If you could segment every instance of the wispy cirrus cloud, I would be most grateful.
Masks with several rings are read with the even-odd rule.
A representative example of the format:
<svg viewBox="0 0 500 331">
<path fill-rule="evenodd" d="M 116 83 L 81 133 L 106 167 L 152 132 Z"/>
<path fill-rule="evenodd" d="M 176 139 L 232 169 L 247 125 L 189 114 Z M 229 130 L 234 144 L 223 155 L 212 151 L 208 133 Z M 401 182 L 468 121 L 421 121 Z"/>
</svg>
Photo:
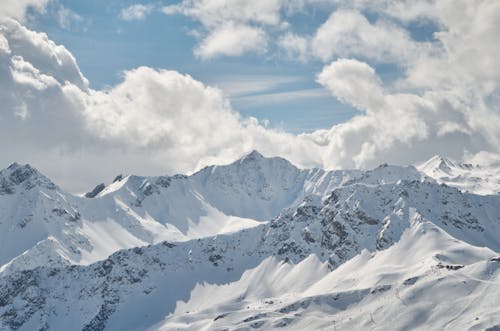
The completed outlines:
<svg viewBox="0 0 500 331">
<path fill-rule="evenodd" d="M 138 21 L 143 20 L 150 14 L 154 11 L 155 7 L 153 4 L 134 4 L 122 9 L 120 13 L 120 18 L 126 21 Z"/>
<path fill-rule="evenodd" d="M 83 17 L 72 10 L 62 5 L 61 5 L 57 11 L 57 19 L 60 27 L 67 30 L 71 29 L 72 26 L 75 25 L 82 23 L 84 21 Z"/>
<path fill-rule="evenodd" d="M 261 93 L 235 97 L 231 99 L 233 103 L 243 105 L 246 107 L 259 106 L 263 106 L 263 105 L 271 107 L 274 105 L 284 103 L 288 103 L 300 100 L 301 101 L 305 101 L 308 99 L 324 98 L 330 95 L 325 89 L 319 88 L 310 88 L 308 89 L 302 89 Z"/>
<path fill-rule="evenodd" d="M 289 75 L 246 75 L 233 75 L 219 76 L 214 80 L 211 83 L 224 91 L 225 94 L 231 97 L 242 97 L 255 94 L 259 94 L 282 89 L 291 84 L 297 83 L 303 80 L 302 77 Z"/>
</svg>

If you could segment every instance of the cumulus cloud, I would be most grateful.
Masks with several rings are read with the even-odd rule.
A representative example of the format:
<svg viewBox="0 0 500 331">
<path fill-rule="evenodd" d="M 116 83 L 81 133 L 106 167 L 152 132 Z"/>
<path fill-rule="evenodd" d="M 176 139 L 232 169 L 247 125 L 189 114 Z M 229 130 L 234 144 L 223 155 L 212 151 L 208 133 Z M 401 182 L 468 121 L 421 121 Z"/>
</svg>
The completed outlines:
<svg viewBox="0 0 500 331">
<path fill-rule="evenodd" d="M 221 26 L 212 31 L 200 44 L 195 50 L 195 54 L 202 59 L 210 59 L 221 55 L 230 56 L 239 56 L 249 52 L 264 53 L 267 48 L 267 36 L 263 29 L 244 25 L 235 25 L 234 23 L 230 23 Z"/>
<path fill-rule="evenodd" d="M 402 1 L 332 0 L 333 13 L 313 34 L 300 36 L 290 35 L 280 41 L 280 46 L 300 60 L 317 58 L 328 63 L 317 76 L 317 81 L 332 93 L 335 98 L 358 109 L 359 115 L 328 130 L 320 130 L 311 134 L 326 147 L 324 165 L 331 167 L 370 167 L 382 162 L 411 163 L 427 158 L 434 154 L 444 154 L 456 159 L 490 160 L 500 153 L 500 117 L 498 103 L 500 99 L 499 71 L 494 59 L 500 56 L 499 44 L 493 40 L 500 31 L 500 4 L 494 1 L 456 1 L 440 0 Z M 374 66 L 383 63 L 393 64 L 400 68 L 396 80 L 383 82 L 375 72 Z M 432 32 L 432 38 L 423 41 L 415 40 L 410 31 L 415 24 L 426 26 Z"/>
<path fill-rule="evenodd" d="M 252 1 L 238 0 L 230 1 L 208 0 L 197 1 L 193 0 L 184 0 L 180 3 L 163 7 L 163 12 L 168 15 L 181 14 L 192 18 L 200 23 L 202 28 L 198 33 L 202 39 L 195 50 L 195 54 L 203 59 L 211 58 L 219 56 L 240 56 L 250 52 L 264 53 L 267 48 L 269 36 L 269 29 L 280 29 L 288 25 L 282 18 L 282 12 L 289 13 L 296 11 L 303 6 L 302 1 L 294 0 L 258 0 Z"/>
<path fill-rule="evenodd" d="M 309 138 L 295 136 L 278 130 L 267 129 L 255 118 L 245 118 L 233 111 L 227 99 L 219 89 L 207 86 L 187 75 L 181 74 L 175 71 L 157 70 L 145 67 L 141 67 L 126 72 L 121 83 L 109 90 L 103 91 L 93 91 L 79 95 L 85 105 L 83 111 L 85 129 L 108 147 L 115 147 L 128 153 L 128 159 L 143 151 L 152 154 L 157 161 L 157 168 L 170 172 L 189 172 L 210 164 L 233 161 L 247 151 L 257 149 L 271 155 L 285 155 L 293 159 L 302 159 L 306 154 L 310 164 L 320 164 L 319 154 L 314 153 L 316 147 Z"/>
<path fill-rule="evenodd" d="M 439 25 L 443 26 L 442 30 L 434 34 L 442 47 L 433 58 L 429 59 L 424 58 L 409 70 L 407 81 L 415 86 L 429 86 L 433 88 L 439 88 L 447 85 L 451 87 L 464 86 L 474 88 L 475 92 L 483 95 L 492 93 L 498 86 L 500 79 L 500 69 L 495 64 L 496 60 L 500 54 L 500 46 L 497 41 L 497 36 L 500 31 L 500 3 L 493 1 L 480 1 L 476 3 L 465 1 L 444 1 L 435 3 L 433 12 L 421 13 L 418 17 L 425 15 L 429 20 L 434 19 Z"/>
<path fill-rule="evenodd" d="M 226 124 L 229 132 L 234 132 L 238 127 L 239 123 L 237 115 L 232 112 L 227 101 L 223 96 L 220 90 L 206 86 L 190 77 L 177 72 L 164 70 L 158 71 L 145 67 L 141 67 L 125 72 L 123 82 L 108 91 L 93 91 L 88 97 L 88 102 L 85 112 L 86 119 L 90 130 L 98 134 L 102 138 L 122 143 L 127 146 L 148 148 L 160 145 L 168 147 L 173 140 L 186 147 L 195 150 L 197 144 L 217 144 L 217 139 L 223 139 L 223 135 L 210 137 L 213 142 L 197 139 L 197 137 L 207 137 L 209 128 L 218 126 L 217 122 Z M 178 127 L 178 123 L 182 123 L 182 127 Z"/>
<path fill-rule="evenodd" d="M 467 158 L 474 159 L 471 155 L 489 155 L 499 153 L 500 131 L 500 116 L 497 105 L 499 93 L 500 69 L 493 64 L 500 53 L 499 44 L 493 41 L 500 30 L 500 4 L 494 1 L 383 1 L 377 2 L 363 1 L 343 2 L 344 6 L 356 11 L 368 10 L 376 13 L 381 20 L 389 21 L 398 26 L 397 30 L 408 29 L 407 25 L 416 22 L 431 22 L 437 31 L 433 33 L 434 41 L 423 44 L 411 39 L 408 33 L 383 33 L 387 38 L 392 36 L 396 45 L 407 45 L 403 47 L 388 47 L 394 56 L 387 56 L 388 62 L 397 64 L 404 70 L 394 86 L 386 86 L 383 98 L 375 97 L 376 101 L 367 100 L 363 95 L 365 84 L 373 85 L 373 75 L 367 76 L 361 72 L 353 74 L 350 78 L 339 74 L 339 67 L 347 63 L 343 59 L 325 67 L 317 81 L 326 86 L 337 98 L 353 105 L 364 112 L 350 121 L 330 130 L 329 140 L 345 142 L 330 150 L 346 154 L 343 165 L 371 166 L 385 159 L 394 163 L 414 162 L 434 154 L 440 153 L 459 159 Z M 364 43 L 368 50 L 363 54 L 361 49 L 347 47 L 336 55 L 359 57 L 373 63 L 380 61 L 380 53 L 370 48 L 370 43 Z M 348 137 L 357 135 L 364 138 L 360 141 L 352 140 L 347 144 Z M 404 49 L 412 50 L 408 53 L 396 51 Z M 377 33 L 372 31 L 370 35 L 377 39 Z M 379 95 L 379 89 L 374 89 L 374 95 Z M 315 39 L 319 35 L 323 25 L 316 34 Z M 355 76 L 360 80 L 354 85 Z"/>
<path fill-rule="evenodd" d="M 81 74 L 74 58 L 64 47 L 58 46 L 47 38 L 46 34 L 33 32 L 11 19 L 0 22 L 0 33 L 6 42 L 9 52 L 0 52 L 0 98 L 2 105 L 0 126 L 1 126 L 3 150 L 8 151 L 15 151 L 18 147 L 23 152 L 28 152 L 20 147 L 31 143 L 39 148 L 46 148 L 56 145 L 61 146 L 61 142 L 70 145 L 74 136 L 71 126 L 79 127 L 80 120 L 78 112 L 74 111 L 71 99 L 67 97 L 67 92 L 73 88 L 82 91 L 87 91 L 87 81 Z M 16 143 L 16 148 L 9 148 L 4 145 L 12 143 L 14 136 Z"/>
<path fill-rule="evenodd" d="M 321 25 L 318 29 L 312 40 L 312 47 L 314 55 L 320 57 L 323 61 L 327 61 L 336 56 L 344 57 L 351 56 L 374 59 L 380 62 L 396 62 L 407 61 L 407 59 L 423 52 L 425 50 L 418 43 L 412 40 L 406 30 L 381 18 L 374 23 L 369 22 L 367 18 L 359 12 L 351 10 L 338 10 L 333 12 L 326 22 Z"/>
<path fill-rule="evenodd" d="M 342 59 L 332 63 L 324 68 L 317 78 L 317 81 L 331 91 L 334 96 L 343 101 L 350 104 L 355 107 L 367 111 L 371 111 L 375 109 L 381 109 L 385 106 L 383 97 L 383 93 L 380 80 L 376 74 L 374 69 L 367 64 L 356 60 L 346 59 Z"/>
<path fill-rule="evenodd" d="M 26 14 L 29 9 L 36 11 L 43 11 L 50 0 L 3 0 L 0 9 L 0 17 L 7 17 L 14 18 L 23 22 L 26 18 Z"/>
<path fill-rule="evenodd" d="M 485 149 L 495 149 L 496 140 L 491 140 L 489 136 L 493 131 L 478 127 L 473 121 L 475 110 L 454 95 L 447 93 L 426 92 L 421 95 L 406 93 L 389 93 L 382 88 L 381 83 L 374 70 L 368 64 L 353 60 L 340 59 L 325 67 L 318 77 L 318 82 L 328 88 L 335 97 L 360 109 L 363 113 L 322 133 L 324 139 L 328 140 L 327 153 L 333 161 L 330 166 L 353 167 L 368 167 L 384 161 L 395 163 L 413 163 L 435 154 L 443 153 L 460 160 L 465 150 L 471 153 L 478 153 Z M 498 117 L 491 119 L 497 121 Z M 329 163 L 327 158 L 324 162 Z"/>
<path fill-rule="evenodd" d="M 135 4 L 122 9 L 120 13 L 120 18 L 126 21 L 142 20 L 153 11 L 154 7 L 153 5 L 149 4 Z"/>
<path fill-rule="evenodd" d="M 0 33 L 7 42 L 8 47 L 13 55 L 18 55 L 41 71 L 49 74 L 55 78 L 59 83 L 64 84 L 65 81 L 69 81 L 83 89 L 87 88 L 88 82 L 81 72 L 72 54 L 64 47 L 60 45 L 56 45 L 45 33 L 40 33 L 30 30 L 13 19 L 4 19 L 0 22 L 1 26 Z"/>
</svg>

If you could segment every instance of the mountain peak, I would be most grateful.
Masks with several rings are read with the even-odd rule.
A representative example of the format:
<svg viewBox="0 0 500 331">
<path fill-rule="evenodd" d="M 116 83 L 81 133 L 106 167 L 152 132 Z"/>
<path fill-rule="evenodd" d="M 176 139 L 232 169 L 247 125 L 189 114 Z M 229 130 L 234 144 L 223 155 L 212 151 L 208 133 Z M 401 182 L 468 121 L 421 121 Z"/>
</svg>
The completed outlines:
<svg viewBox="0 0 500 331">
<path fill-rule="evenodd" d="M 288 165 L 294 168 L 296 168 L 291 162 L 284 158 L 278 156 L 274 156 L 266 157 L 256 150 L 252 150 L 252 151 L 242 157 L 238 160 L 231 164 L 252 164 L 256 163 L 261 164 L 272 164 L 284 166 L 284 165 Z"/>
<path fill-rule="evenodd" d="M 22 165 L 16 162 L 14 162 L 5 169 L 0 171 L 0 194 L 11 194 L 15 192 L 15 187 L 20 187 L 21 185 L 24 189 L 28 190 L 36 186 L 41 186 L 45 188 L 52 189 L 56 188 L 56 185 L 36 169 L 31 166 L 32 165 L 26 164 Z"/>
<path fill-rule="evenodd" d="M 453 165 L 455 163 L 448 158 L 442 155 L 438 155 L 440 154 L 434 156 L 429 160 L 434 160 L 434 162 L 437 162 L 447 164 Z"/>
<path fill-rule="evenodd" d="M 19 164 L 20 163 L 14 162 L 8 166 L 7 169 L 11 170 L 16 169 L 22 166 Z"/>
<path fill-rule="evenodd" d="M 452 169 L 457 167 L 457 166 L 454 162 L 447 158 L 441 155 L 435 155 L 427 161 L 420 165 L 419 169 L 425 171 L 423 172 L 434 171 L 432 172 L 441 171 L 447 173 L 451 173 Z"/>
<path fill-rule="evenodd" d="M 249 161 L 260 160 L 265 158 L 263 155 L 256 150 L 252 150 L 252 151 L 241 158 L 241 161 Z"/>
</svg>

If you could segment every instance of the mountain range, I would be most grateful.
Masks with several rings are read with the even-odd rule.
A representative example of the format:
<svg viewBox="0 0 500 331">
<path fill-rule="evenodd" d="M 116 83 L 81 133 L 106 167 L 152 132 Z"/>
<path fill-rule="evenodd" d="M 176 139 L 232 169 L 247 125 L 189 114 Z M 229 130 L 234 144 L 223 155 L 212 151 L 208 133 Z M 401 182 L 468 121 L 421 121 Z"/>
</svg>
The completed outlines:
<svg viewBox="0 0 500 331">
<path fill-rule="evenodd" d="M 300 169 L 281 157 L 268 158 L 254 151 L 228 165 L 207 167 L 189 176 L 182 175 L 150 177 L 119 175 L 109 184 L 100 184 L 83 196 L 67 193 L 32 166 L 14 163 L 0 172 L 0 330 L 195 330 L 314 329 L 337 330 L 500 330 L 500 168 L 459 163 L 437 156 L 418 166 L 393 166 L 385 164 L 371 170 L 344 170 Z"/>
</svg>

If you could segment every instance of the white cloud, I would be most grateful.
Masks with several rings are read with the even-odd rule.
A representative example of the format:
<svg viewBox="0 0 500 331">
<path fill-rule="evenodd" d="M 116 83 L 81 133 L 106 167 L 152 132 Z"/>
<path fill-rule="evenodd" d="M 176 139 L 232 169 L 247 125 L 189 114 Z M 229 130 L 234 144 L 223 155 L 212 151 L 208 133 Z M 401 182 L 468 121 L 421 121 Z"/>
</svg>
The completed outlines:
<svg viewBox="0 0 500 331">
<path fill-rule="evenodd" d="M 299 76 L 279 75 L 230 75 L 222 76 L 218 75 L 215 80 L 211 81 L 212 84 L 223 90 L 225 94 L 231 97 L 240 97 L 253 94 L 263 93 L 282 88 L 288 84 L 296 83 L 302 80 Z"/>
<path fill-rule="evenodd" d="M 292 59 L 295 59 L 301 62 L 306 62 L 309 58 L 310 54 L 310 47 L 308 38 L 289 32 L 279 38 L 278 45 L 283 49 L 284 49 L 288 57 Z"/>
<path fill-rule="evenodd" d="M 8 41 L 4 36 L 0 34 L 0 51 L 7 54 L 10 54 L 11 52 Z"/>
<path fill-rule="evenodd" d="M 22 56 L 24 60 L 32 64 L 35 68 L 39 69 L 42 73 L 46 73 L 54 77 L 60 84 L 64 84 L 67 80 L 83 89 L 87 89 L 88 83 L 81 73 L 74 57 L 65 47 L 56 44 L 44 33 L 35 32 L 30 30 L 16 21 L 11 19 L 0 20 L 0 32 L 7 41 L 12 54 L 10 55 L 18 55 Z"/>
<path fill-rule="evenodd" d="M 368 111 L 375 109 L 383 109 L 385 105 L 384 100 L 381 82 L 375 73 L 375 70 L 365 63 L 355 60 L 345 59 L 341 59 L 323 68 L 322 72 L 317 76 L 317 81 L 328 89 L 340 100 L 350 104 L 356 108 Z"/>
<path fill-rule="evenodd" d="M 61 28 L 68 30 L 74 25 L 83 22 L 83 17 L 78 14 L 70 9 L 65 7 L 61 5 L 58 10 L 57 12 L 57 16 L 58 22 Z"/>
<path fill-rule="evenodd" d="M 500 51 L 500 45 L 497 41 L 500 30 L 500 3 L 496 1 L 480 1 L 476 3 L 467 1 L 443 1 L 434 3 L 433 11 L 427 14 L 421 13 L 419 17 L 423 16 L 437 21 L 443 28 L 435 34 L 442 48 L 430 59 L 423 58 L 418 64 L 408 70 L 407 82 L 413 86 L 437 88 L 444 86 L 455 88 L 459 86 L 466 89 L 475 88 L 475 93 L 490 94 L 497 88 L 500 80 L 500 69 L 496 64 Z"/>
<path fill-rule="evenodd" d="M 328 92 L 321 88 L 316 88 L 312 89 L 308 89 L 296 90 L 280 92 L 269 92 L 232 98 L 233 103 L 242 107 L 257 106 L 273 106 L 277 104 L 287 103 L 297 101 L 303 101 L 308 99 L 312 100 L 313 99 L 328 97 Z"/>
<path fill-rule="evenodd" d="M 142 20 L 153 11 L 154 7 L 154 6 L 150 4 L 144 5 L 146 4 L 136 4 L 125 8 L 120 12 L 120 18 L 127 21 Z"/>
<path fill-rule="evenodd" d="M 205 60 L 223 55 L 226 56 L 241 56 L 241 55 L 249 52 L 264 53 L 267 49 L 267 36 L 263 29 L 244 25 L 236 25 L 233 23 L 229 23 L 220 26 L 212 31 L 200 44 L 195 51 L 195 55 Z"/>
<path fill-rule="evenodd" d="M 210 28 L 215 28 L 229 21 L 245 24 L 254 23 L 275 26 L 281 23 L 280 13 L 283 4 L 281 0 L 256 0 L 252 1 L 240 0 L 225 1 L 215 0 L 183 0 L 180 4 L 167 6 L 163 8 L 164 13 L 169 14 L 179 13 L 199 20 L 203 26 Z"/>
<path fill-rule="evenodd" d="M 244 118 L 232 110 L 228 101 L 219 89 L 207 86 L 187 75 L 183 75 L 175 71 L 156 70 L 144 66 L 125 73 L 123 81 L 112 89 L 105 91 L 92 91 L 81 96 L 85 103 L 84 117 L 87 130 L 105 143 L 130 152 L 130 159 L 140 151 L 148 151 L 154 153 L 159 167 L 169 171 L 189 172 L 212 163 L 230 162 L 245 152 L 256 148 L 265 153 L 286 155 L 297 160 L 307 154 L 311 163 L 318 164 L 319 160 L 318 154 L 314 155 L 315 146 L 310 139 L 301 138 L 281 131 L 267 129 L 254 118 Z"/>
<path fill-rule="evenodd" d="M 31 9 L 39 12 L 43 11 L 50 0 L 2 0 L 0 8 L 0 18 L 4 18 L 8 17 L 23 21 L 26 19 L 26 13 L 28 9 Z"/>
<path fill-rule="evenodd" d="M 163 11 L 166 15 L 181 14 L 192 18 L 200 23 L 202 27 L 201 31 L 196 31 L 196 35 L 200 35 L 201 39 L 194 53 L 202 59 L 220 56 L 240 56 L 250 52 L 264 53 L 267 48 L 269 36 L 269 29 L 278 30 L 285 28 L 289 24 L 282 19 L 282 13 L 292 13 L 304 6 L 301 0 L 256 0 L 252 1 L 240 0 L 225 1 L 215 0 L 184 0 L 179 4 L 164 6 Z"/>
<path fill-rule="evenodd" d="M 57 80 L 50 76 L 42 73 L 30 63 L 25 61 L 21 56 L 14 56 L 11 60 L 11 73 L 13 81 L 18 84 L 25 85 L 29 86 L 37 90 L 44 90 L 52 86 L 57 86 L 58 84 Z"/>
<path fill-rule="evenodd" d="M 475 89 L 475 93 L 483 93 L 490 94 L 498 85 L 500 78 L 500 69 L 495 65 L 496 59 L 500 52 L 500 44 L 496 42 L 500 27 L 500 5 L 499 1 L 483 0 L 474 1 L 464 0 L 404 0 L 400 1 L 384 0 L 379 1 L 359 0 L 352 1 L 340 0 L 329 0 L 341 9 L 333 13 L 327 21 L 318 29 L 313 41 L 315 53 L 324 60 L 331 60 L 334 56 L 362 58 L 367 61 L 384 61 L 400 64 L 405 71 L 405 75 L 400 83 L 404 88 L 459 89 Z M 437 30 L 433 35 L 434 40 L 424 43 L 413 40 L 410 35 L 411 23 Z M 370 23 L 361 12 L 371 12 L 377 19 L 375 23 Z M 340 39 L 334 39 L 331 35 L 338 35 Z M 347 33 L 339 36 L 340 30 Z M 337 16 L 341 17 L 337 20 L 333 19 Z"/>
<path fill-rule="evenodd" d="M 237 115 L 231 112 L 229 105 L 220 90 L 208 87 L 188 76 L 182 75 L 175 71 L 158 71 L 145 67 L 141 67 L 125 73 L 123 82 L 108 91 L 94 91 L 88 97 L 88 105 L 85 111 L 85 115 L 90 130 L 105 139 L 115 140 L 128 146 L 147 147 L 162 145 L 166 147 L 173 141 L 193 151 L 198 143 L 211 144 L 205 139 L 201 141 L 196 138 L 208 136 L 208 132 L 204 131 L 223 122 L 228 128 L 228 132 L 233 132 L 239 124 Z M 213 140 L 223 139 L 222 135 L 218 136 L 214 135 Z M 182 123 L 182 127 L 178 127 L 178 123 Z"/>
<path fill-rule="evenodd" d="M 380 81 L 371 67 L 360 61 L 340 59 L 325 67 L 318 77 L 318 81 L 331 91 L 335 97 L 360 109 L 363 113 L 346 122 L 333 127 L 329 130 L 315 133 L 328 142 L 325 162 L 326 166 L 356 167 L 372 167 L 382 162 L 401 163 L 411 163 L 421 161 L 435 154 L 444 154 L 459 159 L 464 158 L 464 153 L 475 154 L 486 150 L 498 153 L 500 116 L 488 110 L 479 117 L 484 110 L 480 110 L 453 93 L 428 91 L 421 95 L 408 93 L 389 93 L 383 89 Z M 484 126 L 488 121 L 485 116 L 495 125 Z"/>
<path fill-rule="evenodd" d="M 379 62 L 401 62 L 423 52 L 418 42 L 413 41 L 406 30 L 387 21 L 378 19 L 375 23 L 369 22 L 367 18 L 359 12 L 350 10 L 338 10 L 333 12 L 326 22 L 321 25 L 312 39 L 312 52 L 326 62 L 336 56 L 344 57 L 351 56 L 373 59 Z"/>
</svg>

